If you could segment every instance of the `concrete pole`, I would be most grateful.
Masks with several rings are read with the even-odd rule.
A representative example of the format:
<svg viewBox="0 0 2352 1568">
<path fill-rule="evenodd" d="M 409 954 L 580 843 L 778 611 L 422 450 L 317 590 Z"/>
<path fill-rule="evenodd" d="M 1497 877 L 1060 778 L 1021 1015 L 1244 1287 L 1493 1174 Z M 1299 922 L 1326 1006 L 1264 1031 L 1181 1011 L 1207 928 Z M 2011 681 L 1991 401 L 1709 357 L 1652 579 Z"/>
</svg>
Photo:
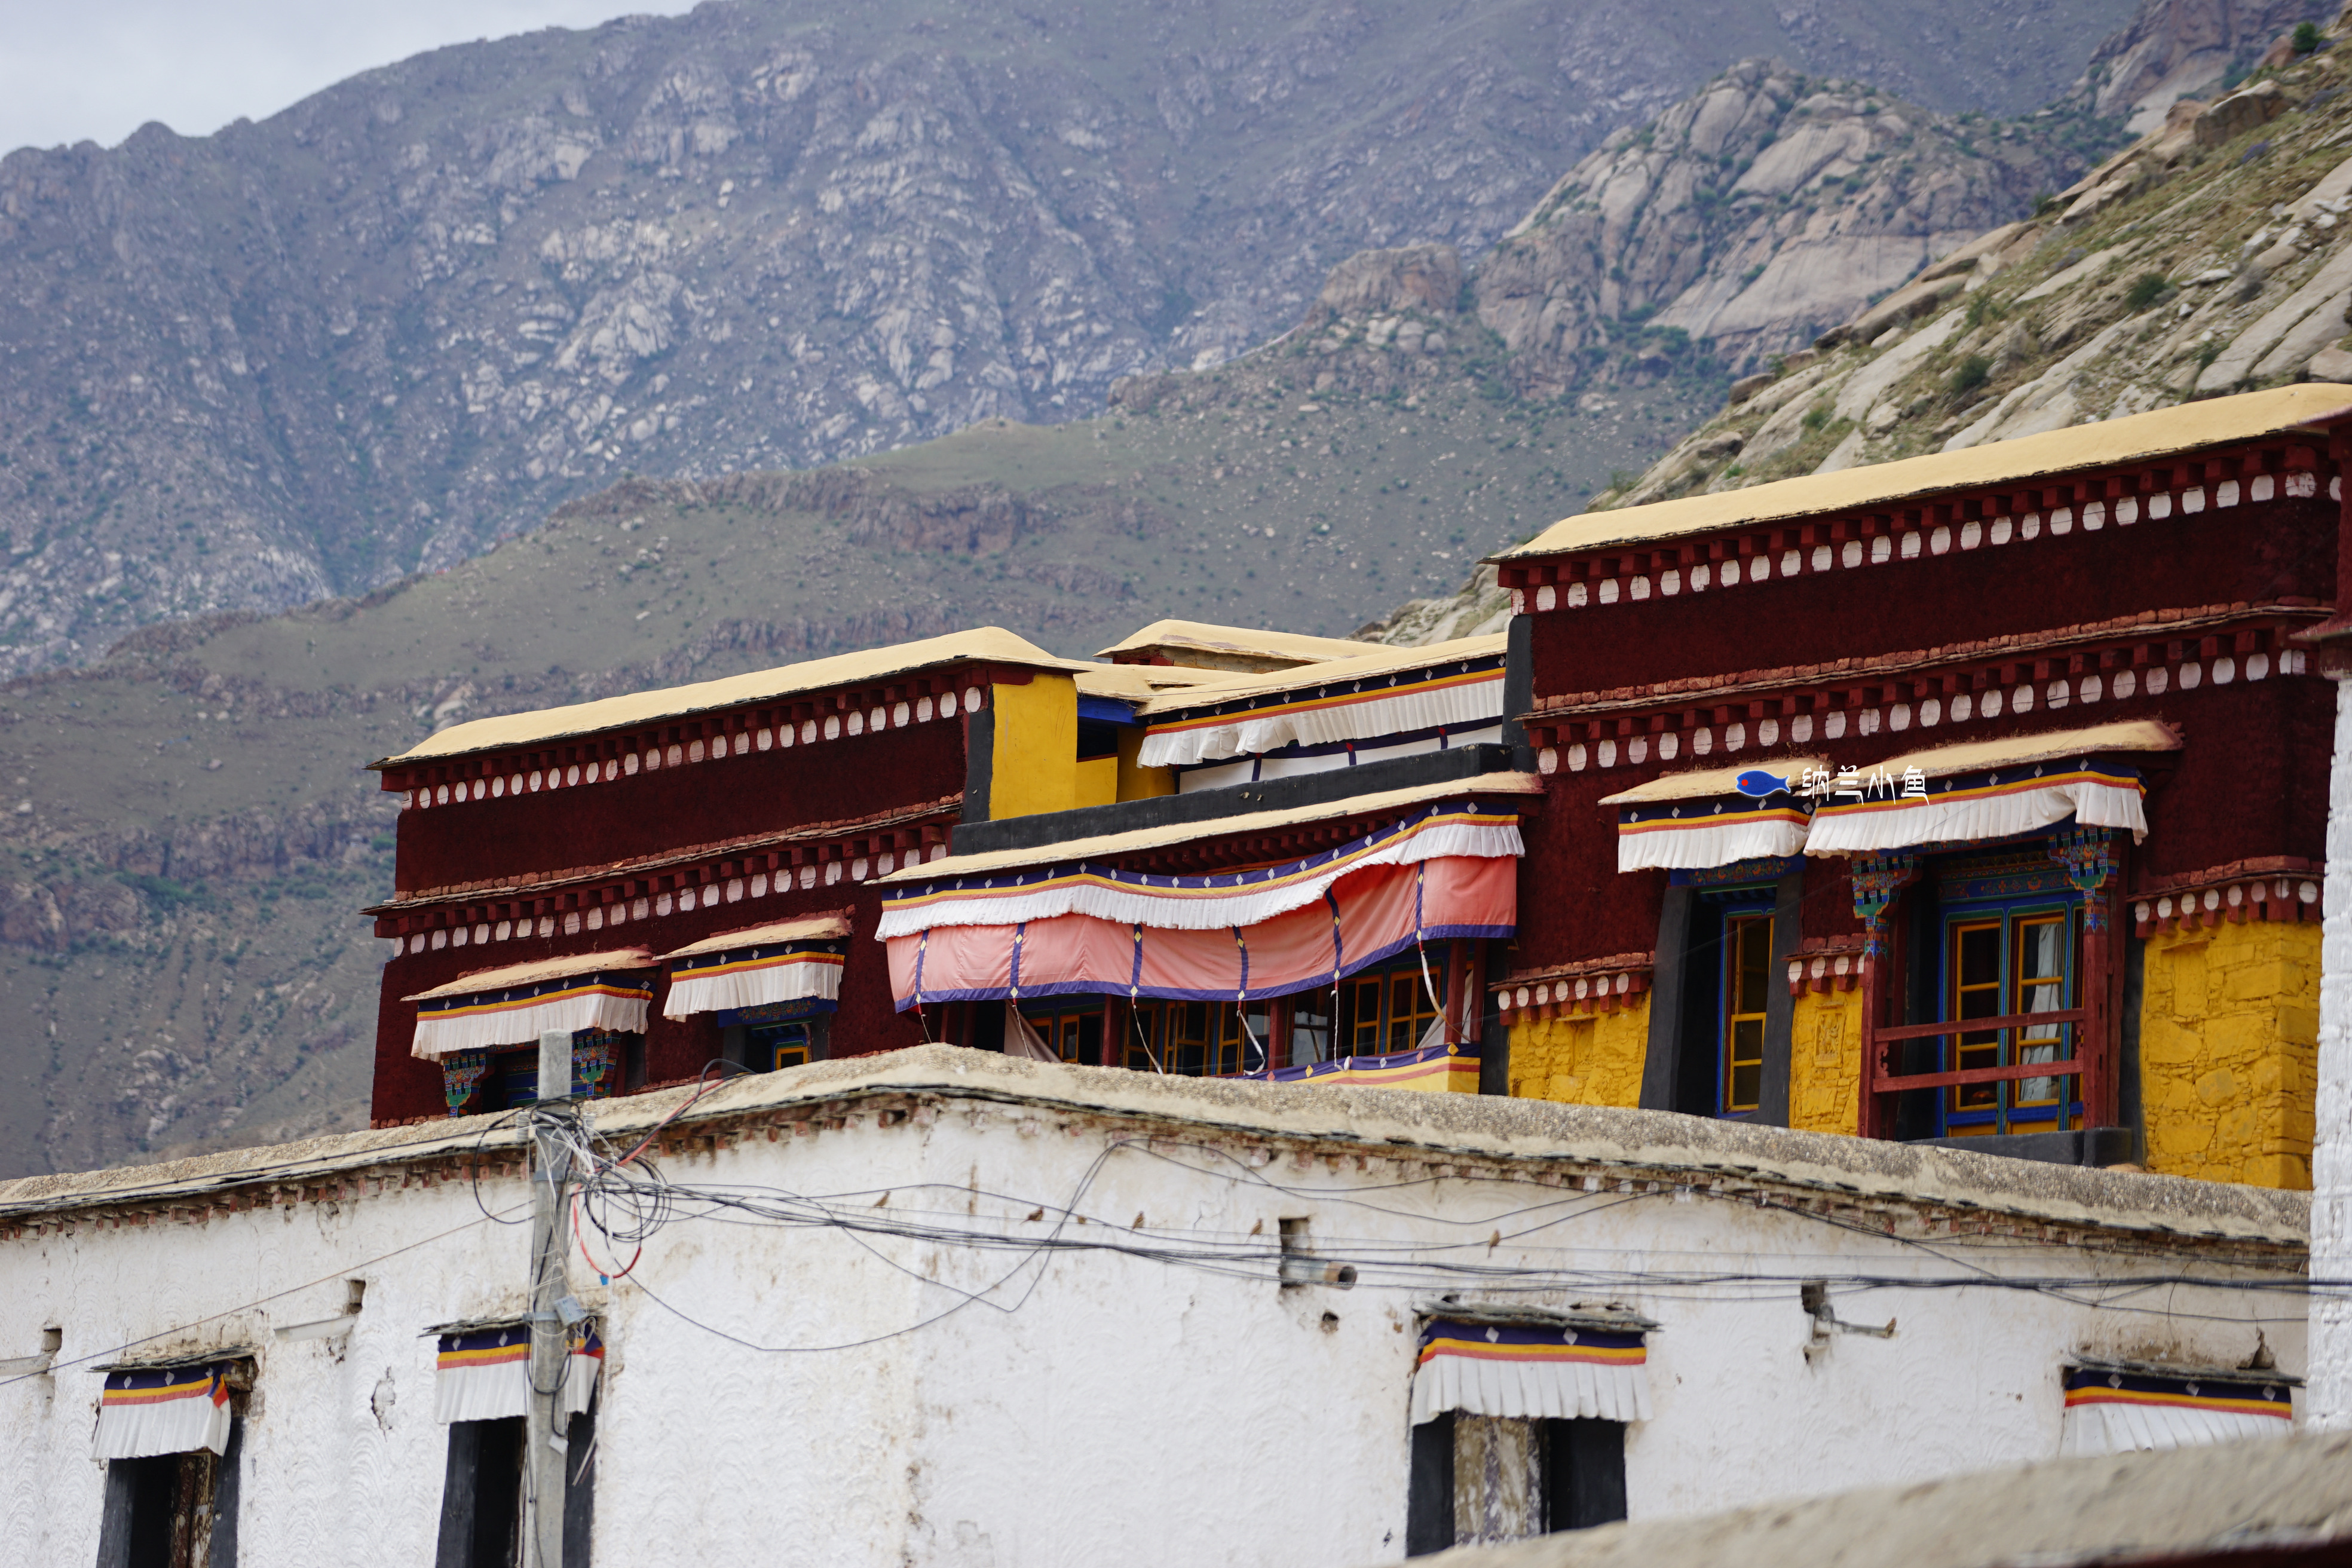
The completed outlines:
<svg viewBox="0 0 2352 1568">
<path fill-rule="evenodd" d="M 528 1410 L 524 1466 L 526 1568 L 562 1568 L 563 1508 L 568 1420 L 560 1411 L 569 1334 L 556 1306 L 566 1298 L 565 1190 L 570 1175 L 568 1145 L 541 1132 L 533 1140 L 530 1397 Z M 539 1100 L 541 1110 L 568 1110 L 572 1078 L 571 1033 L 549 1032 L 540 1037 Z"/>
</svg>

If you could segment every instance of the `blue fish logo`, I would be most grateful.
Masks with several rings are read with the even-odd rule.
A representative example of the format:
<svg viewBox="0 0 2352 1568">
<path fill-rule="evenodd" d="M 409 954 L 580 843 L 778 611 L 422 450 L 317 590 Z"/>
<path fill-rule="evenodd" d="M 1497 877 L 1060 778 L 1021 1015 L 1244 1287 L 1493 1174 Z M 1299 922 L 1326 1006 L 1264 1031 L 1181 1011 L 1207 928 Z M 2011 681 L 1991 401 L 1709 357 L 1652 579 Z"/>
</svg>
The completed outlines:
<svg viewBox="0 0 2352 1568">
<path fill-rule="evenodd" d="M 1760 798 L 1778 793 L 1786 793 L 1790 789 L 1788 781 L 1761 769 L 1752 769 L 1740 773 L 1735 780 L 1735 786 L 1741 795 Z"/>
</svg>

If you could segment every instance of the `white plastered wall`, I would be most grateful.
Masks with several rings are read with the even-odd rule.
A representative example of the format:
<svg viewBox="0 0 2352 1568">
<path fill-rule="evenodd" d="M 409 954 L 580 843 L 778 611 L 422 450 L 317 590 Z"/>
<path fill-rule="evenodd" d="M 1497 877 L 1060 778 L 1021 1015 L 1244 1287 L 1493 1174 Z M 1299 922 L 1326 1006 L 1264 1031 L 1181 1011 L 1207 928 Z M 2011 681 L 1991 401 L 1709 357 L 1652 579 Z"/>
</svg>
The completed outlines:
<svg viewBox="0 0 2352 1568">
<path fill-rule="evenodd" d="M 2235 1363 L 2253 1348 L 2260 1297 L 2182 1287 L 2132 1314 L 2020 1291 L 1873 1289 L 1838 1296 L 1840 1317 L 1899 1326 L 1892 1340 L 1841 1336 L 1811 1362 L 1795 1281 L 1805 1275 L 1950 1276 L 1947 1254 L 2007 1276 L 2190 1268 L 2223 1279 L 2189 1244 L 2107 1260 L 2090 1248 L 1938 1242 L 1932 1249 L 1696 1189 L 1584 1189 L 1432 1175 L 1431 1156 L 1299 1161 L 1300 1142 L 1246 1131 L 1208 1131 L 1148 1146 L 1111 1123 L 1053 1110 L 953 1099 L 897 1127 L 853 1114 L 845 1126 L 672 1161 L 678 1183 L 840 1197 L 839 1210 L 870 1222 L 976 1229 L 1013 1244 L 990 1247 L 837 1230 L 681 1219 L 647 1243 L 636 1273 L 659 1298 L 732 1335 L 795 1352 L 756 1352 L 712 1337 L 624 1282 L 601 1294 L 575 1258 L 574 1281 L 607 1310 L 608 1377 L 598 1425 L 596 1562 L 655 1568 L 740 1557 L 777 1564 L 1353 1564 L 1402 1557 L 1414 1300 L 1440 1277 L 1381 1263 L 1407 1254 L 1455 1264 L 1454 1288 L 1527 1283 L 1523 1268 L 1647 1275 L 1647 1284 L 1517 1295 L 1534 1303 L 1613 1300 L 1664 1323 L 1650 1343 L 1655 1419 L 1633 1428 L 1626 1452 L 1633 1513 L 1648 1518 L 2056 1456 L 2062 1359 L 2076 1351 Z M 181 1342 L 260 1345 L 259 1405 L 247 1431 L 239 1568 L 431 1562 L 446 1435 L 431 1418 L 431 1323 L 519 1305 L 526 1231 L 479 1223 L 469 1188 L 457 1183 L 322 1205 L 0 1243 L 0 1356 L 59 1324 L 69 1359 L 316 1279 L 317 1288 L 222 1318 Z M 0 1387 L 0 1538 L 40 1563 L 94 1561 L 102 1474 L 88 1457 L 96 1375 L 71 1368 Z M 1307 1216 L 1316 1249 L 1364 1268 L 1355 1290 L 1276 1286 L 1266 1259 L 1283 1217 Z M 284 1343 L 271 1331 L 334 1313 L 346 1276 L 368 1279 L 365 1310 L 347 1342 Z M 1124 1250 L 1161 1246 L 1232 1254 L 1216 1268 L 1179 1265 Z M 2283 1366 L 2303 1364 L 2299 1321 L 2267 1329 Z M 1069 1251 L 1031 1255 L 1075 1194 Z M 1673 1286 L 1684 1272 L 1769 1275 L 1758 1286 Z M 484 1186 L 493 1209 L 524 1203 L 520 1182 Z"/>
<path fill-rule="evenodd" d="M 2311 1272 L 2314 1279 L 2352 1280 L 2352 681 L 2339 678 L 2331 773 L 2323 943 L 2317 1084 L 2315 1092 L 2311 1219 Z M 2352 1303 L 2340 1296 L 2314 1295 L 2310 1309 L 2312 1362 L 2306 1418 L 2316 1428 L 2352 1426 Z"/>
</svg>

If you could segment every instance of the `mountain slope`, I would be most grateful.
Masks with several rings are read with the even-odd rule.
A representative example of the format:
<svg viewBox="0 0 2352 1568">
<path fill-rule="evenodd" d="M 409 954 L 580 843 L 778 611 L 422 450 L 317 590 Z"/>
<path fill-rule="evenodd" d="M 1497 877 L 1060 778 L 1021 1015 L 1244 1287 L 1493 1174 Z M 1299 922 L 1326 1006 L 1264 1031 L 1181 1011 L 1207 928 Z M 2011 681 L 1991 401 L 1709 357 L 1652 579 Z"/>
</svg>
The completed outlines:
<svg viewBox="0 0 2352 1568">
<path fill-rule="evenodd" d="M 1250 7 L 877 4 L 851 9 L 741 4 L 446 49 L 349 80 L 273 118 L 194 140 L 150 125 L 120 147 L 16 152 L 0 161 L 0 673 L 89 661 L 127 629 L 164 617 L 288 605 L 448 565 L 632 470 L 684 478 L 816 463 L 910 443 L 991 416 L 1039 421 L 1097 409 L 1119 374 L 1213 362 L 1291 323 L 1334 262 L 1362 247 L 1434 239 L 1475 253 L 1517 219 L 1577 155 L 1743 55 L 1859 71 L 1942 109 L 2017 110 L 2048 97 L 2127 8 L 2118 0 L 1952 5 L 1519 0 L 1473 9 L 1384 8 L 1336 0 Z"/>
</svg>

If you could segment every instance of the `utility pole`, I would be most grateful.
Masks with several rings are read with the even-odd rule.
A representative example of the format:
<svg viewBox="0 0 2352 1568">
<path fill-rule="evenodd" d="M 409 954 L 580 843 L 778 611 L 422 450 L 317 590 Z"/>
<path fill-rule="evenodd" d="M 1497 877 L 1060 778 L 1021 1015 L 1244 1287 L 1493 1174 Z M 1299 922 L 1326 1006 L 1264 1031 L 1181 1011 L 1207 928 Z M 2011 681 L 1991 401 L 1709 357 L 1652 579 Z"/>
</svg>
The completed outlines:
<svg viewBox="0 0 2352 1568">
<path fill-rule="evenodd" d="M 576 1310 L 567 1291 L 563 1227 L 570 1166 L 569 1142 L 549 1135 L 551 1120 L 569 1117 L 572 1079 L 572 1035 L 566 1030 L 540 1036 L 539 1097 L 530 1124 L 533 1127 L 530 1392 L 523 1466 L 525 1568 L 562 1568 L 564 1495 L 568 1456 L 561 1386 L 565 1373 L 569 1330 L 558 1304 Z"/>
</svg>

